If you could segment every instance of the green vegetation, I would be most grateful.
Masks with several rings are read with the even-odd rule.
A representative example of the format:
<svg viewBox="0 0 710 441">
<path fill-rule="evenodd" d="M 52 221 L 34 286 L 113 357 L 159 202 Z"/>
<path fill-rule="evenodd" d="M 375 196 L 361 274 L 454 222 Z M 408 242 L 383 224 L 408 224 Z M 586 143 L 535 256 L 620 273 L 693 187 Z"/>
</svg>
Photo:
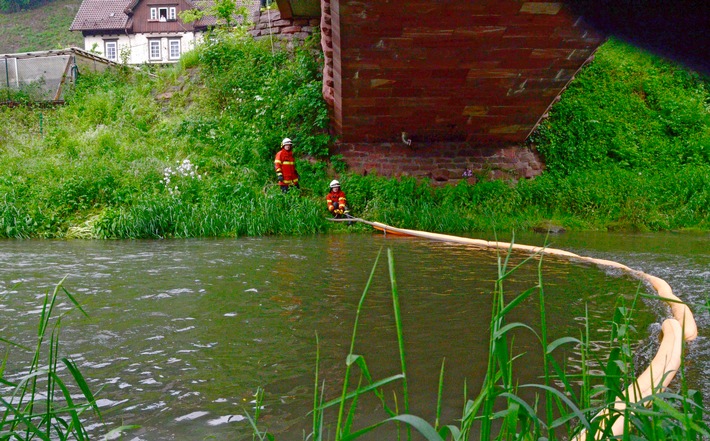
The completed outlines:
<svg viewBox="0 0 710 441">
<path fill-rule="evenodd" d="M 0 0 L 0 12 L 15 12 L 36 6 L 42 1 L 40 0 Z"/>
<path fill-rule="evenodd" d="M 548 214 L 564 217 L 569 214 L 598 228 L 619 226 L 654 230 L 699 227 L 708 229 L 710 224 L 710 80 L 612 40 L 600 50 L 594 62 L 581 73 L 532 138 L 545 158 L 548 173 L 538 182 L 520 187 L 525 189 L 521 194 Z"/>
<path fill-rule="evenodd" d="M 254 42 L 243 33 L 216 33 L 210 43 L 184 55 L 181 65 L 151 71 L 125 68 L 99 75 L 83 75 L 64 106 L 52 109 L 27 106 L 0 109 L 0 237 L 138 238 L 302 234 L 348 229 L 326 221 L 323 199 L 329 179 L 337 172 L 355 215 L 401 227 L 451 233 L 522 230 L 552 223 L 571 229 L 674 230 L 710 228 L 710 84 L 709 80 L 612 40 L 601 48 L 594 62 L 581 72 L 531 140 L 547 160 L 547 171 L 537 179 L 519 182 L 489 181 L 436 188 L 413 178 L 392 179 L 348 174 L 340 157 L 329 157 L 328 114 L 320 93 L 320 62 L 316 43 L 292 51 L 274 50 L 267 42 Z M 282 137 L 293 138 L 303 190 L 281 195 L 275 184 L 271 162 Z M 186 159 L 190 170 L 178 170 Z"/>
<path fill-rule="evenodd" d="M 88 440 L 88 435 L 83 424 L 81 417 L 84 412 L 93 410 L 98 416 L 99 412 L 94 396 L 76 364 L 68 358 L 59 358 L 59 333 L 63 314 L 58 317 L 53 317 L 54 309 L 61 293 L 65 293 L 69 301 L 84 314 L 83 310 L 70 293 L 63 288 L 61 281 L 50 295 L 47 291 L 42 308 L 38 328 L 37 340 L 32 359 L 27 369 L 17 382 L 5 378 L 6 357 L 0 368 L 0 385 L 12 388 L 12 395 L 0 397 L 0 439 L 6 440 L 13 439 L 21 440 L 38 439 L 46 440 L 55 439 L 67 439 Z M 32 353 L 33 350 L 0 337 L 0 342 Z M 62 377 L 61 373 L 66 368 L 76 384 L 69 384 Z M 82 401 L 77 402 L 76 393 L 80 393 Z"/>
<path fill-rule="evenodd" d="M 26 0 L 0 0 L 0 12 L 5 11 L 2 6 L 2 2 L 22 4 L 21 9 L 11 14 L 0 14 L 0 53 L 13 53 L 46 50 L 62 49 L 73 46 L 83 48 L 83 36 L 77 32 L 70 32 L 69 28 L 81 4 L 81 0 L 60 0 L 41 2 Z"/>
<path fill-rule="evenodd" d="M 273 183 L 273 154 L 285 132 L 295 139 L 300 153 L 324 159 L 330 139 L 324 132 L 328 120 L 316 74 L 320 67 L 308 48 L 273 54 L 267 44 L 254 42 L 245 35 L 218 35 L 222 42 L 210 44 L 184 58 L 184 66 L 159 71 L 156 76 L 147 71 L 119 70 L 102 75 L 84 75 L 65 106 L 54 109 L 22 107 L 0 109 L 0 168 L 4 172 L 0 182 L 0 236 L 17 237 L 39 236 L 118 237 L 149 237 L 226 236 L 313 233 L 325 229 L 320 200 L 290 194 L 284 197 Z M 324 163 L 302 161 L 299 166 L 305 188 L 323 188 L 317 183 L 326 179 Z"/>
<path fill-rule="evenodd" d="M 578 337 L 563 337 L 550 342 L 547 338 L 544 283 L 542 276 L 542 256 L 532 256 L 513 267 L 510 261 L 511 251 L 499 254 L 498 275 L 491 297 L 492 308 L 488 349 L 486 374 L 480 391 L 463 390 L 464 405 L 460 419 L 447 423 L 441 421 L 443 379 L 439 383 L 437 402 L 430 405 L 437 412 L 433 422 L 408 413 L 408 392 L 405 350 L 393 253 L 388 249 L 388 261 L 393 309 L 402 372 L 378 381 L 373 378 L 363 356 L 354 352 L 360 314 L 365 306 L 379 256 L 358 304 L 342 390 L 338 398 L 324 402 L 325 385 L 319 383 L 318 364 L 315 372 L 313 429 L 304 439 L 341 441 L 358 439 L 372 433 L 380 434 L 380 439 L 412 439 L 412 432 L 417 431 L 428 441 L 573 439 L 584 431 L 588 439 L 612 439 L 611 427 L 617 421 L 623 421 L 623 439 L 652 440 L 695 440 L 710 437 L 710 427 L 702 420 L 705 412 L 700 393 L 687 389 L 681 365 L 679 391 L 659 390 L 636 403 L 630 403 L 624 392 L 634 380 L 638 366 L 634 366 L 632 341 L 633 317 L 639 294 L 634 295 L 629 306 L 622 295 L 609 326 L 610 353 L 600 357 L 591 341 L 588 316 Z M 516 374 L 519 354 L 514 347 L 515 332 L 531 332 L 537 339 L 543 360 L 543 373 L 538 384 L 521 384 Z M 506 281 L 521 265 L 537 265 L 538 284 L 513 297 L 503 289 Z M 508 315 L 528 298 L 539 295 L 540 329 L 518 322 L 509 322 Z M 382 413 L 380 422 L 363 424 L 358 421 L 358 405 L 374 394 Z M 266 428 L 258 428 L 258 414 L 251 420 L 256 440 L 276 439 Z M 574 347 L 581 353 L 578 362 L 571 362 L 561 351 Z M 259 389 L 255 412 L 260 411 L 263 392 Z M 331 420 L 324 412 L 330 408 L 338 410 Z M 386 437 L 378 430 L 395 425 Z M 442 359 L 441 380 L 446 369 Z"/>
</svg>

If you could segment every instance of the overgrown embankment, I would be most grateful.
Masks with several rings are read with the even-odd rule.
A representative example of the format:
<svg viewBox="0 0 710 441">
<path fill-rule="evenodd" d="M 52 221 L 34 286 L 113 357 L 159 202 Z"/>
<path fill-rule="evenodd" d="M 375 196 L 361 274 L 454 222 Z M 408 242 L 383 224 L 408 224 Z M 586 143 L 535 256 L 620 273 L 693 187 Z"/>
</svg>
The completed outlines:
<svg viewBox="0 0 710 441">
<path fill-rule="evenodd" d="M 426 182 L 347 174 L 341 161 L 328 157 L 327 111 L 320 95 L 320 63 L 311 47 L 288 52 L 273 52 L 267 42 L 254 42 L 244 36 L 220 35 L 212 43 L 184 56 L 182 65 L 149 72 L 128 69 L 96 76 L 82 76 L 65 106 L 54 109 L 22 107 L 0 109 L 0 237 L 85 237 L 108 238 L 223 236 L 314 233 L 347 227 L 326 222 L 323 199 L 331 175 L 337 173 L 356 215 L 406 228 L 455 233 L 477 230 L 527 229 L 551 221 L 569 228 L 588 229 L 622 228 L 644 230 L 710 228 L 710 128 L 708 80 L 615 42 L 604 45 L 594 62 L 579 75 L 532 140 L 547 160 L 548 171 L 539 178 L 514 184 L 498 181 L 433 188 Z M 276 186 L 271 163 L 282 137 L 294 138 L 303 191 L 282 195 Z"/>
</svg>

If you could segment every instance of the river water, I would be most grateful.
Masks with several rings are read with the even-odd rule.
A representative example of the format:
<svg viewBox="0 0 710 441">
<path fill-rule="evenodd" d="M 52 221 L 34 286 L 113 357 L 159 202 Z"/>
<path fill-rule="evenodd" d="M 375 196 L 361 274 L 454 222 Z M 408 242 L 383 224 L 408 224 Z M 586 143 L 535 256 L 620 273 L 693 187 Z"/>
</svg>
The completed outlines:
<svg viewBox="0 0 710 441">
<path fill-rule="evenodd" d="M 151 440 L 252 439 L 246 414 L 254 412 L 253 395 L 259 386 L 266 390 L 259 424 L 281 440 L 300 440 L 310 431 L 317 339 L 321 382 L 325 381 L 326 400 L 339 394 L 357 306 L 379 251 L 392 248 L 401 303 L 412 412 L 433 422 L 441 360 L 446 359 L 442 421 L 451 424 L 461 413 L 464 387 L 477 392 L 485 371 L 491 298 L 497 273 L 497 253 L 424 240 L 372 234 L 312 236 L 308 237 L 156 241 L 0 241 L 0 337 L 33 346 L 42 298 L 65 276 L 64 286 L 75 295 L 90 317 L 73 312 L 62 320 L 61 352 L 73 359 L 98 393 L 105 423 L 90 423 L 90 433 L 98 436 L 123 423 L 140 425 L 124 439 Z M 551 238 L 551 246 L 587 256 L 613 260 L 665 279 L 679 297 L 693 304 L 707 304 L 710 275 L 710 237 L 667 234 L 621 235 L 601 233 L 568 233 Z M 579 336 L 588 307 L 592 337 L 603 350 L 613 308 L 621 296 L 630 305 L 638 288 L 638 281 L 591 266 L 544 258 L 542 267 L 551 337 Z M 375 379 L 397 374 L 399 362 L 386 253 L 382 254 L 365 302 L 355 349 L 365 357 Z M 708 312 L 693 306 L 701 335 L 687 350 L 689 384 L 709 397 L 710 353 Z M 659 323 L 669 312 L 654 301 L 640 301 L 635 319 L 640 357 L 651 355 Z M 520 331 L 515 338 L 515 351 L 524 354 L 515 365 L 521 382 L 538 382 L 540 350 L 531 334 Z M 537 283 L 537 261 L 528 262 L 504 283 L 508 299 Z M 508 319 L 539 327 L 538 303 L 534 295 L 512 313 Z M 13 348 L 5 375 L 17 380 L 30 355 Z M 364 403 L 362 423 L 384 419 L 381 409 Z M 515 238 L 517 243 L 543 245 L 545 237 L 533 234 Z M 69 301 L 63 301 L 59 310 L 70 310 Z M 511 266 L 527 257 L 515 255 Z"/>
</svg>

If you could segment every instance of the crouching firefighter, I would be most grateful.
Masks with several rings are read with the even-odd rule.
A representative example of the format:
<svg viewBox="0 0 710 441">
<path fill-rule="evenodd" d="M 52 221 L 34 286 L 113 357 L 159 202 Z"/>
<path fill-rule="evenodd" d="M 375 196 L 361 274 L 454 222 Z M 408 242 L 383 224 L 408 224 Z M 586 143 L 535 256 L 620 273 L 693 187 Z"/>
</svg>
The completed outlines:
<svg viewBox="0 0 710 441">
<path fill-rule="evenodd" d="M 296 169 L 294 156 L 292 150 L 292 141 L 288 138 L 284 138 L 281 144 L 281 150 L 275 155 L 274 165 L 279 185 L 283 193 L 287 193 L 292 186 L 300 189 L 299 180 L 299 175 Z"/>
<path fill-rule="evenodd" d="M 341 190 L 339 180 L 333 180 L 330 184 L 330 190 L 326 197 L 327 206 L 329 211 L 337 218 L 349 217 L 349 210 L 346 204 L 346 194 Z"/>
</svg>

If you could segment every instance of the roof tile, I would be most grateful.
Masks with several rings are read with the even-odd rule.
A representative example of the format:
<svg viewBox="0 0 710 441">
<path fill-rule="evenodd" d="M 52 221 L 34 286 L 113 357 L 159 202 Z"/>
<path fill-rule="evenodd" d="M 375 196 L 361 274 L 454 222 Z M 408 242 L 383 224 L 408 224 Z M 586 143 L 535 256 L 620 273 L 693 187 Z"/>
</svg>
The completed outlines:
<svg viewBox="0 0 710 441">
<path fill-rule="evenodd" d="M 84 0 L 82 3 L 72 24 L 70 30 L 74 31 L 91 30 L 103 30 L 124 29 L 126 25 L 128 17 L 124 11 L 132 0 Z"/>
<path fill-rule="evenodd" d="M 125 12 L 136 7 L 140 0 L 83 0 L 78 12 L 70 28 L 71 31 L 110 30 L 121 30 L 126 29 L 129 24 L 129 17 Z M 235 0 L 238 7 L 246 6 L 250 13 L 259 9 L 260 0 Z M 196 22 L 195 26 L 199 28 L 215 25 L 217 21 L 215 16 L 206 16 Z M 209 0 L 201 2 L 197 2 L 193 0 L 187 0 L 188 3 L 198 8 L 203 8 L 214 3 Z"/>
</svg>

